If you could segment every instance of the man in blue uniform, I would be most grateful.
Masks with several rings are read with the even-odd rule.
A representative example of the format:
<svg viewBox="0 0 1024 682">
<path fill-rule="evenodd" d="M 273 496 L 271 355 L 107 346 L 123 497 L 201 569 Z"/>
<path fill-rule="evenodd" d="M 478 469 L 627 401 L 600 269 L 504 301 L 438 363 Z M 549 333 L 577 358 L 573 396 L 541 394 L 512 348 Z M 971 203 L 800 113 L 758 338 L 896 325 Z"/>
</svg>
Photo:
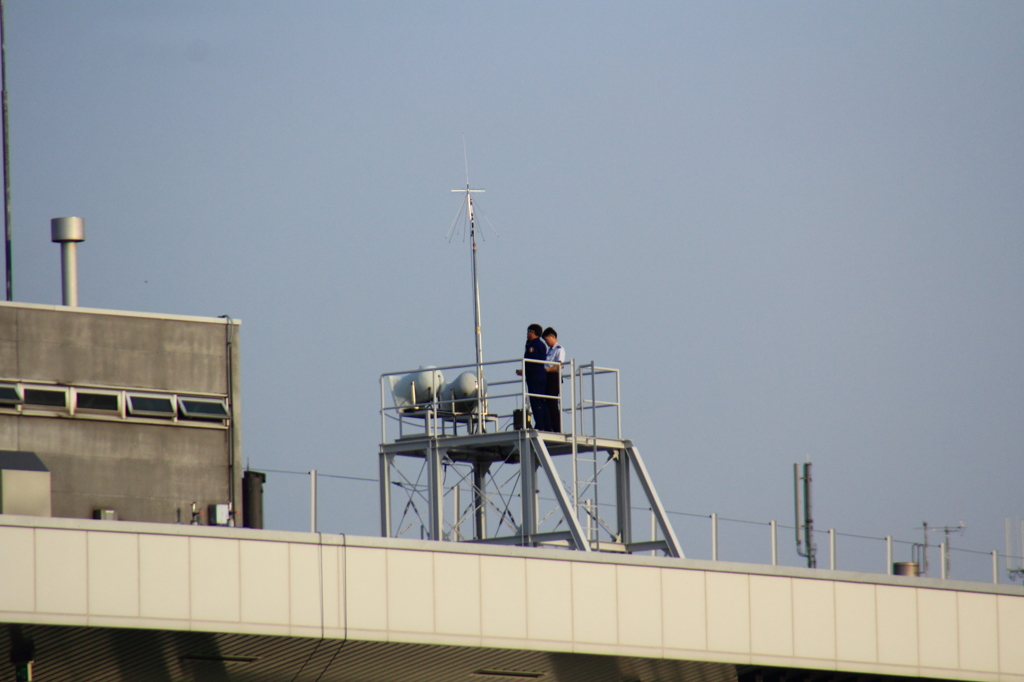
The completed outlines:
<svg viewBox="0 0 1024 682">
<path fill-rule="evenodd" d="M 550 423 L 548 413 L 547 399 L 543 397 L 547 389 L 547 373 L 544 364 L 528 361 L 525 365 L 525 376 L 528 393 L 533 394 L 529 399 L 536 429 L 545 431 L 550 430 Z M 546 359 L 548 348 L 546 343 L 541 339 L 542 327 L 537 324 L 531 324 L 528 328 L 524 358 L 530 360 L 538 360 L 542 361 Z M 522 370 L 517 370 L 517 374 L 522 374 Z"/>
<path fill-rule="evenodd" d="M 557 333 L 551 326 L 543 331 L 543 338 L 548 348 L 546 357 L 546 361 L 559 363 L 546 366 L 546 393 L 552 397 L 548 399 L 548 421 L 550 426 L 549 430 L 557 433 L 561 433 L 561 407 L 560 403 L 561 387 L 561 373 L 562 365 L 565 361 L 565 351 L 558 343 Z"/>
</svg>

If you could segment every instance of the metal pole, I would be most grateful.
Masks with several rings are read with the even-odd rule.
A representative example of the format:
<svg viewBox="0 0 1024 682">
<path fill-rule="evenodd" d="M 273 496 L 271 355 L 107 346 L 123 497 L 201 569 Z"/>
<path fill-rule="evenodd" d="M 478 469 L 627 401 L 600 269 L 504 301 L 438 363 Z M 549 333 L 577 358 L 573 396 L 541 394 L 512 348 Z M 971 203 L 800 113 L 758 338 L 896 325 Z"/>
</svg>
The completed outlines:
<svg viewBox="0 0 1024 682">
<path fill-rule="evenodd" d="M 312 534 L 317 532 L 317 470 L 310 470 L 311 482 L 311 507 L 310 511 L 311 515 L 311 520 L 310 525 Z"/>
<path fill-rule="evenodd" d="M 474 536 L 474 540 L 483 540 L 486 536 L 486 473 L 489 467 L 489 463 L 477 461 L 473 463 L 474 487 L 474 501 L 475 513 Z"/>
<path fill-rule="evenodd" d="M 3 0 L 0 0 L 0 88 L 2 88 L 2 149 L 3 161 L 5 222 L 5 253 L 6 275 L 6 301 L 13 301 L 12 244 L 12 232 L 10 198 L 9 136 L 8 131 L 8 95 L 6 85 L 6 73 L 4 19 L 4 9 Z"/>
<path fill-rule="evenodd" d="M 621 407 L 620 384 L 620 376 L 618 370 L 615 371 L 616 391 L 616 406 L 617 428 L 617 439 L 622 439 L 621 426 Z"/>
<path fill-rule="evenodd" d="M 381 515 L 381 537 L 391 537 L 391 477 L 390 473 L 391 463 L 391 456 L 383 452 L 379 453 L 379 480 Z"/>
<path fill-rule="evenodd" d="M 711 529 L 712 551 L 712 561 L 718 561 L 718 520 L 717 513 L 711 513 Z"/>
<path fill-rule="evenodd" d="M 453 541 L 458 541 L 461 539 L 459 530 L 461 515 L 460 484 L 456 483 L 452 488 L 453 506 L 453 517 L 451 539 Z"/>
<path fill-rule="evenodd" d="M 998 563 L 998 553 L 995 549 L 991 552 L 992 558 L 992 570 L 993 584 L 999 584 Z"/>
<path fill-rule="evenodd" d="M 485 418 L 483 414 L 483 371 L 481 313 L 479 286 L 477 270 L 477 248 L 475 226 L 475 219 L 468 177 L 468 161 L 467 163 L 467 183 L 466 190 L 467 212 L 470 225 L 471 257 L 471 265 L 473 282 L 476 359 L 477 389 L 477 414 L 478 428 L 477 433 L 483 433 Z"/>
<path fill-rule="evenodd" d="M 813 540 L 813 523 L 811 493 L 811 463 L 807 461 L 804 465 L 804 504 L 805 534 L 808 556 L 809 567 L 813 568 L 816 567 L 816 551 Z"/>
<path fill-rule="evenodd" d="M 77 307 L 78 303 L 77 274 L 77 247 L 76 242 L 68 242 L 61 242 L 62 280 L 62 304 L 66 306 Z"/>
<path fill-rule="evenodd" d="M 770 521 L 771 543 L 771 551 L 772 565 L 774 566 L 778 565 L 777 540 L 777 524 L 775 520 Z"/>
<path fill-rule="evenodd" d="M 947 546 L 945 542 L 940 543 L 941 574 L 941 579 L 947 579 Z"/>
<path fill-rule="evenodd" d="M 615 452 L 616 462 L 616 496 L 619 542 L 626 544 L 632 543 L 632 529 L 629 462 L 629 458 L 626 450 L 620 450 Z"/>
<path fill-rule="evenodd" d="M 836 570 L 836 538 L 835 529 L 829 529 L 830 557 L 830 570 Z"/>
<path fill-rule="evenodd" d="M 887 575 L 893 575 L 893 542 L 891 536 L 886 536 L 886 542 L 887 552 L 886 556 L 887 564 Z"/>
</svg>

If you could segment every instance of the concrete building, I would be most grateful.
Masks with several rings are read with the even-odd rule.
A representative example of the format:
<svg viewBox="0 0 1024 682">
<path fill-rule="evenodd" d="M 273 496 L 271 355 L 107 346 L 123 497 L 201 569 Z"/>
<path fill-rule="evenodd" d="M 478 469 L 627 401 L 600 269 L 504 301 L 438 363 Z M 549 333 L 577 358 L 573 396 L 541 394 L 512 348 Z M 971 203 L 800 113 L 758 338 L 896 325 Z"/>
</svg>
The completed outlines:
<svg viewBox="0 0 1024 682">
<path fill-rule="evenodd" d="M 168 523 L 191 522 L 193 505 L 205 516 L 210 505 L 230 504 L 238 519 L 241 502 L 241 462 L 239 382 L 239 321 L 233 320 L 2 302 L 0 306 L 0 450 L 34 452 L 50 471 L 52 516 L 89 519 L 98 513 L 124 520 Z"/>
</svg>

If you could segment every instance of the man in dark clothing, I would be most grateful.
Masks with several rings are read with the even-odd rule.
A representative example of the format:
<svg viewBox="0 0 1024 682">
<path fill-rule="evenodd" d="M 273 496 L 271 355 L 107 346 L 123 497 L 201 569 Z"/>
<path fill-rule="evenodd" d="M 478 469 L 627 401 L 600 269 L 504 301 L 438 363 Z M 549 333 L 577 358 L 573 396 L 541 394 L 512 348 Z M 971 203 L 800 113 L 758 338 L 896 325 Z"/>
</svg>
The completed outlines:
<svg viewBox="0 0 1024 682">
<path fill-rule="evenodd" d="M 537 362 L 526 362 L 525 367 L 525 376 L 528 393 L 532 394 L 529 399 L 536 429 L 545 431 L 550 430 L 550 423 L 548 413 L 547 399 L 543 397 L 547 390 L 547 373 L 544 364 Z M 546 343 L 541 339 L 542 327 L 537 324 L 531 324 L 528 328 L 526 345 L 524 355 L 525 359 L 542 361 L 546 359 L 548 348 Z M 522 374 L 522 370 L 517 370 L 517 374 Z"/>
</svg>

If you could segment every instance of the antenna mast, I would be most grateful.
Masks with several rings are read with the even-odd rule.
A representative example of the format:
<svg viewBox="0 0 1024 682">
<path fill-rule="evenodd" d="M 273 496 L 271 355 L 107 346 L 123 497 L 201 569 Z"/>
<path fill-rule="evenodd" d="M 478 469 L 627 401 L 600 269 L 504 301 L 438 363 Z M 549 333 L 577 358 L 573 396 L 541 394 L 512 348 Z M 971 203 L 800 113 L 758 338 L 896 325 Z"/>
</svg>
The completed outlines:
<svg viewBox="0 0 1024 682">
<path fill-rule="evenodd" d="M 464 193 L 466 214 L 469 224 L 469 232 L 471 247 L 471 265 L 473 288 L 476 356 L 477 390 L 477 412 L 478 432 L 482 432 L 484 423 L 483 406 L 483 370 L 481 322 L 481 312 L 477 266 L 477 246 L 476 241 L 475 218 L 473 207 L 472 194 L 485 192 L 483 189 L 471 189 L 469 181 L 468 164 L 464 138 L 464 158 L 466 166 L 466 189 L 451 190 L 452 193 Z"/>
<path fill-rule="evenodd" d="M 2 159 L 4 182 L 4 203 L 6 290 L 6 301 L 13 301 L 12 252 L 12 237 L 11 222 L 8 135 L 8 99 L 6 85 L 5 45 L 4 34 L 4 15 L 3 0 L 0 0 L 0 88 L 2 88 L 2 133 Z"/>
</svg>

